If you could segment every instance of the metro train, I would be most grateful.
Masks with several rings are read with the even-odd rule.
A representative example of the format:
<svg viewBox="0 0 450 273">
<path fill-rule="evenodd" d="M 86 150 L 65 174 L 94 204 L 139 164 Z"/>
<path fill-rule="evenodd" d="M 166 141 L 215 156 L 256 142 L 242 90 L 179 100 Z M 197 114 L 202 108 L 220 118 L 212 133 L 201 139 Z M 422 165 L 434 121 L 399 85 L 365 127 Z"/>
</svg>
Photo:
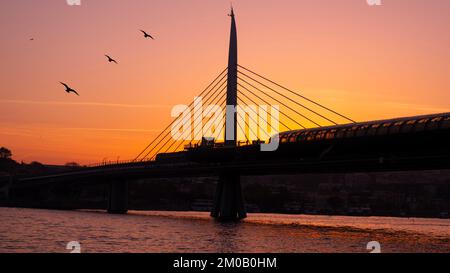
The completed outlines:
<svg viewBox="0 0 450 273">
<path fill-rule="evenodd" d="M 317 160 L 340 159 L 371 158 L 377 157 L 382 158 L 411 157 L 444 156 L 450 155 L 450 113 L 437 114 L 381 120 L 298 130 L 283 132 L 279 134 L 279 148 L 273 152 L 260 152 L 260 145 L 250 145 L 234 147 L 227 147 L 223 145 L 202 145 L 182 152 L 158 155 L 157 160 L 161 162 L 168 161 L 218 162 L 227 161 L 281 160 Z"/>
</svg>

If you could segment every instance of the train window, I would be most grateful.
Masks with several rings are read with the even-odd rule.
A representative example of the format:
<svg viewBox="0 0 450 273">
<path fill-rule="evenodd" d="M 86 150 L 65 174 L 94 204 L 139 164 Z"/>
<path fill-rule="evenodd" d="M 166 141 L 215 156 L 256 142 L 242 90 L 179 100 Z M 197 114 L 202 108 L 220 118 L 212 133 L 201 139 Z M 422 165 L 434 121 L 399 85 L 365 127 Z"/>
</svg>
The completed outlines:
<svg viewBox="0 0 450 273">
<path fill-rule="evenodd" d="M 430 120 L 427 117 L 426 119 L 422 119 L 417 122 L 415 126 L 414 131 L 423 131 L 425 128 L 426 123 Z"/>
<path fill-rule="evenodd" d="M 326 132 L 324 129 L 323 131 L 319 131 L 317 135 L 316 136 L 316 140 L 320 140 L 324 139 Z"/>
<path fill-rule="evenodd" d="M 289 133 L 285 135 L 286 141 L 287 142 L 289 142 L 289 139 L 292 134 L 292 132 L 289 132 Z"/>
<path fill-rule="evenodd" d="M 361 137 L 366 135 L 367 133 L 368 128 L 369 130 L 370 125 L 362 125 L 364 126 L 360 126 L 357 131 L 356 134 L 356 136 Z"/>
<path fill-rule="evenodd" d="M 333 130 L 329 130 L 326 134 L 325 138 L 328 139 L 333 139 L 336 135 L 337 129 L 331 129 Z"/>
<path fill-rule="evenodd" d="M 289 136 L 289 140 L 288 141 L 292 143 L 296 142 L 297 141 L 297 137 L 298 133 L 294 133 Z"/>
<path fill-rule="evenodd" d="M 302 140 L 303 141 L 307 140 L 307 136 L 309 133 L 308 131 L 304 131 L 306 132 L 302 132 L 298 137 L 298 140 Z"/>
<path fill-rule="evenodd" d="M 380 124 L 376 123 L 378 124 L 372 124 L 368 130 L 367 135 L 368 136 L 372 136 L 376 135 L 376 133 L 378 129 L 380 126 Z"/>
<path fill-rule="evenodd" d="M 348 137 L 352 135 L 352 128 L 350 127 L 351 128 L 347 128 L 344 133 L 344 137 Z"/>
<path fill-rule="evenodd" d="M 320 131 L 316 134 L 315 139 L 317 140 L 321 140 L 325 138 L 326 130 L 321 130 L 323 131 Z"/>
<path fill-rule="evenodd" d="M 377 135 L 384 135 L 388 134 L 389 130 L 389 126 L 390 128 L 393 124 L 390 122 L 386 122 L 388 123 L 383 123 L 380 127 L 377 132 Z"/>
<path fill-rule="evenodd" d="M 337 130 L 336 134 L 336 138 L 342 138 L 344 137 L 347 130 L 347 128 L 342 128 L 338 130 Z"/>
<path fill-rule="evenodd" d="M 438 129 L 439 127 L 440 122 L 443 118 L 442 116 L 440 117 L 436 117 L 431 119 L 429 123 L 428 123 L 426 127 L 429 131 L 430 130 Z"/>
<path fill-rule="evenodd" d="M 307 132 L 306 134 L 305 132 L 304 139 L 305 140 L 311 140 L 310 134 L 311 136 L 312 132 Z"/>
<path fill-rule="evenodd" d="M 307 133 L 303 131 L 299 133 L 296 135 L 296 140 L 297 142 L 301 141 L 305 139 L 305 136 Z"/>
<path fill-rule="evenodd" d="M 355 132 L 358 130 L 359 126 L 354 126 L 352 127 L 347 129 L 347 131 L 345 135 L 345 137 L 350 138 L 350 137 L 354 137 L 355 136 Z"/>
<path fill-rule="evenodd" d="M 398 121 L 393 124 L 393 126 L 391 126 L 389 130 L 389 134 L 396 134 L 400 133 L 401 126 L 404 124 L 404 121 Z"/>
<path fill-rule="evenodd" d="M 306 138 L 307 138 L 308 141 L 315 140 L 316 136 L 318 133 L 318 131 L 311 131 Z"/>
<path fill-rule="evenodd" d="M 441 125 L 440 127 L 444 129 L 446 129 L 450 128 L 450 116 L 448 116 L 442 119 L 444 120 L 441 121 Z"/>
<path fill-rule="evenodd" d="M 414 126 L 417 121 L 418 120 L 410 120 L 403 124 L 403 125 L 401 129 L 401 133 L 407 133 L 411 132 L 414 127 Z"/>
<path fill-rule="evenodd" d="M 317 140 L 320 134 L 320 131 L 315 131 L 313 135 L 312 135 L 314 140 Z"/>
</svg>

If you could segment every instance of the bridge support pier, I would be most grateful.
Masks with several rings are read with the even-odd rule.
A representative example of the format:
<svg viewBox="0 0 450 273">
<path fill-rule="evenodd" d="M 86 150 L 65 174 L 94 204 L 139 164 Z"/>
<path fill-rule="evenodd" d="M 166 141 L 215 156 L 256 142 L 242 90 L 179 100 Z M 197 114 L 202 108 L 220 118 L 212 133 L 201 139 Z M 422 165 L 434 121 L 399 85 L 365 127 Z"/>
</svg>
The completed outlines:
<svg viewBox="0 0 450 273">
<path fill-rule="evenodd" d="M 128 210 L 128 182 L 124 180 L 118 180 L 120 181 L 115 181 L 110 183 L 109 187 L 108 206 L 108 213 L 115 214 L 126 214 Z"/>
<path fill-rule="evenodd" d="M 15 180 L 15 177 L 11 176 L 10 175 L 8 183 L 6 184 L 2 190 L 3 192 L 3 197 L 4 201 L 8 202 L 10 200 L 11 190 L 13 184 Z"/>
<path fill-rule="evenodd" d="M 9 201 L 9 187 L 7 184 L 4 188 L 0 189 L 0 201 L 5 201 L 5 202 Z"/>
<path fill-rule="evenodd" d="M 247 217 L 241 186 L 240 180 L 240 176 L 235 174 L 224 174 L 219 177 L 219 181 L 217 185 L 216 192 L 213 209 L 210 216 L 222 221 L 236 221 Z"/>
</svg>

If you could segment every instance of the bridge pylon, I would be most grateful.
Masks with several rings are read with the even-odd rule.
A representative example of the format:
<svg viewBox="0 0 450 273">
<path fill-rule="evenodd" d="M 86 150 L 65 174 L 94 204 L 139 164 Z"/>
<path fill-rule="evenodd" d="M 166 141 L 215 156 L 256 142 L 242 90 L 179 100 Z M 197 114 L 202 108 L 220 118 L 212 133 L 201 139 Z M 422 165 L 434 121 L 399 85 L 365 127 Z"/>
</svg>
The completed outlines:
<svg viewBox="0 0 450 273">
<path fill-rule="evenodd" d="M 237 96 L 238 66 L 237 35 L 236 24 L 234 12 L 232 7 L 230 15 L 231 21 L 230 39 L 229 48 L 228 70 L 227 81 L 226 106 L 225 135 L 225 144 L 232 147 L 236 146 L 237 140 L 237 115 L 236 111 L 237 101 L 238 100 Z"/>
<path fill-rule="evenodd" d="M 237 34 L 235 17 L 233 7 L 230 14 L 231 21 L 228 68 L 227 83 L 226 106 L 225 145 L 229 147 L 236 147 L 237 141 L 237 117 L 236 108 L 238 99 L 237 96 L 238 67 Z M 218 184 L 217 186 L 214 207 L 211 213 L 211 216 L 222 221 L 233 221 L 246 218 L 246 214 L 239 174 L 227 174 L 229 173 L 220 175 Z"/>
<path fill-rule="evenodd" d="M 219 178 L 218 184 L 216 189 L 216 193 L 214 202 L 214 206 L 212 211 L 211 216 L 221 221 L 236 221 L 247 217 L 241 186 L 239 174 L 222 174 Z"/>
</svg>

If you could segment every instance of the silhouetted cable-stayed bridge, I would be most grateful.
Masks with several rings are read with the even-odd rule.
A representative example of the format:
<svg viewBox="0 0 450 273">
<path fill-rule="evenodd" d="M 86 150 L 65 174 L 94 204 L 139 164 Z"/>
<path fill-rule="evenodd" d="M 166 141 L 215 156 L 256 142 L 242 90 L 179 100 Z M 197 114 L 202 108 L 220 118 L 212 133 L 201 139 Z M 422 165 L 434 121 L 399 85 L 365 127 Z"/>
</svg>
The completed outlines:
<svg viewBox="0 0 450 273">
<path fill-rule="evenodd" d="M 231 113 L 228 106 L 236 107 L 238 101 L 244 102 L 244 106 L 249 106 L 248 100 L 258 107 L 263 102 L 265 106 L 279 105 L 282 109 L 280 114 L 299 128 L 321 127 L 323 121 L 333 125 L 340 124 L 334 118 L 338 117 L 347 122 L 355 121 L 342 114 L 313 100 L 295 92 L 237 63 L 237 35 L 234 11 L 230 13 L 231 19 L 229 62 L 227 68 L 220 73 L 197 97 L 201 98 L 205 105 L 219 105 L 223 107 L 222 99 L 226 96 L 226 101 L 225 129 L 220 131 L 219 135 L 215 135 L 216 139 L 221 138 L 220 134 L 224 134 L 223 139 L 227 146 L 239 144 L 237 139 L 238 126 L 248 144 L 255 140 L 260 141 L 266 141 L 272 137 L 265 129 L 261 134 L 266 136 L 265 140 L 258 132 L 263 128 L 252 128 L 241 113 Z M 187 141 L 190 147 L 200 144 L 204 135 L 197 136 L 203 133 L 205 128 L 198 128 L 210 113 L 210 111 L 199 116 L 192 119 L 181 121 L 186 116 L 181 114 L 173 120 L 171 124 L 138 154 L 134 161 L 141 162 L 155 159 L 159 153 L 179 152 Z M 252 112 L 256 112 L 257 119 L 262 119 L 277 133 L 282 129 L 291 130 L 297 128 L 287 125 L 283 120 L 277 120 L 283 128 L 273 128 L 273 114 L 263 108 L 260 110 L 270 117 L 270 122 L 252 108 Z M 174 140 L 171 133 L 174 126 L 190 128 L 191 140 Z M 188 107 L 190 115 L 194 112 L 199 102 L 192 102 Z M 298 100 L 303 100 L 319 109 L 314 109 Z M 253 123 L 259 124 L 250 114 L 249 116 Z M 256 139 L 250 139 L 249 135 L 260 136 Z M 228 129 L 226 123 L 235 123 Z M 220 115 L 212 121 L 212 125 L 218 120 Z M 247 99 L 247 103 L 239 96 L 240 94 Z M 245 133 L 248 127 L 249 134 Z M 234 134 L 234 138 L 228 138 Z M 336 117 L 329 117 L 330 114 Z"/>
<path fill-rule="evenodd" d="M 338 172 L 373 172 L 382 171 L 450 168 L 450 113 L 358 123 L 347 116 L 310 98 L 296 92 L 246 67 L 239 65 L 237 61 L 237 41 L 235 17 L 233 10 L 230 15 L 232 19 L 228 65 L 197 97 L 193 102 L 183 108 L 179 115 L 131 161 L 100 165 L 65 173 L 38 177 L 10 178 L 15 181 L 12 187 L 32 187 L 38 185 L 66 183 L 108 184 L 108 211 L 112 213 L 125 213 L 128 208 L 128 183 L 139 179 L 163 177 L 167 178 L 187 176 L 195 177 L 216 176 L 218 180 L 212 216 L 224 220 L 234 220 L 246 217 L 245 206 L 240 183 L 240 176 Z M 178 140 L 174 138 L 174 128 L 183 131 L 182 136 Z M 207 111 L 198 111 L 206 106 Z"/>
</svg>

